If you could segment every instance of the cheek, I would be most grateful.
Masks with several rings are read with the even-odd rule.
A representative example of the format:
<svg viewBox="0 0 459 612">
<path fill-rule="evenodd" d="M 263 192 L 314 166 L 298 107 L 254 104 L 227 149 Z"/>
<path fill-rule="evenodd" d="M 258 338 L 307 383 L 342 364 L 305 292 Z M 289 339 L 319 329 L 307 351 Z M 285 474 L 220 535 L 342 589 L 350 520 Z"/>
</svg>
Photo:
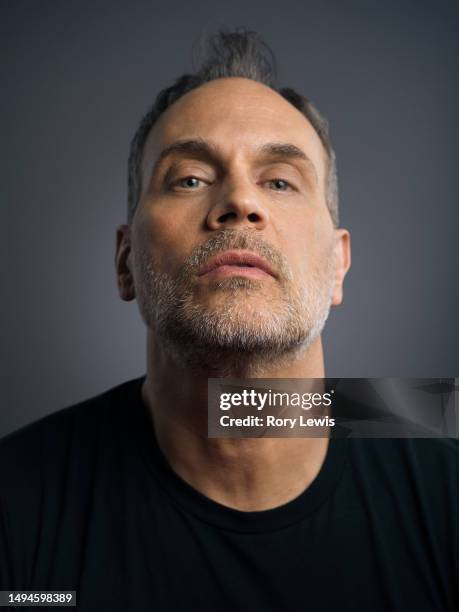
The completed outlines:
<svg viewBox="0 0 459 612">
<path fill-rule="evenodd" d="M 194 233 L 188 222 L 177 211 L 165 210 L 164 205 L 147 206 L 143 205 L 137 212 L 134 222 L 133 232 L 134 252 L 149 259 L 157 270 L 168 273 L 175 273 L 192 248 L 193 237 Z"/>
<path fill-rule="evenodd" d="M 328 260 L 333 243 L 333 237 L 332 228 L 325 217 L 312 215 L 306 219 L 298 220 L 296 224 L 291 224 L 289 229 L 283 237 L 282 241 L 285 246 L 284 252 L 290 264 L 294 277 L 301 279 L 307 279 L 312 272 L 319 272 L 325 265 Z"/>
</svg>

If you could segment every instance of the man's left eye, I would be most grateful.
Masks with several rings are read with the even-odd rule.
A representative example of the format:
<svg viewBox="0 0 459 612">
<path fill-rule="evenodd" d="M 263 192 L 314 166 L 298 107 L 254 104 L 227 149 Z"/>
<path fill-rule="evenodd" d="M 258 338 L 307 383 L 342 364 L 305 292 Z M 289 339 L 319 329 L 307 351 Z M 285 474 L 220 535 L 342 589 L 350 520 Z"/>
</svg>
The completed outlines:
<svg viewBox="0 0 459 612">
<path fill-rule="evenodd" d="M 268 181 L 274 190 L 279 191 L 286 191 L 290 189 L 291 189 L 291 185 L 286 181 L 282 179 L 275 179 Z"/>
</svg>

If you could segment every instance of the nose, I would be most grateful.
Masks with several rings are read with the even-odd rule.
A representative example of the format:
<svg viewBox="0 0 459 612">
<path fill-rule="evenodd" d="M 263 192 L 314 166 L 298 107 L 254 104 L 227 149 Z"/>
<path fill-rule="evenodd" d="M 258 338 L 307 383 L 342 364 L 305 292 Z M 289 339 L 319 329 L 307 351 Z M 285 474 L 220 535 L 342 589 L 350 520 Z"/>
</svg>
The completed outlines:
<svg viewBox="0 0 459 612">
<path fill-rule="evenodd" d="M 261 230 L 265 228 L 268 222 L 268 213 L 262 202 L 261 194 L 257 193 L 257 186 L 251 184 L 248 180 L 244 179 L 239 181 L 234 180 L 223 190 L 218 199 L 209 211 L 206 221 L 208 228 L 214 230 L 218 230 L 243 226 Z"/>
</svg>

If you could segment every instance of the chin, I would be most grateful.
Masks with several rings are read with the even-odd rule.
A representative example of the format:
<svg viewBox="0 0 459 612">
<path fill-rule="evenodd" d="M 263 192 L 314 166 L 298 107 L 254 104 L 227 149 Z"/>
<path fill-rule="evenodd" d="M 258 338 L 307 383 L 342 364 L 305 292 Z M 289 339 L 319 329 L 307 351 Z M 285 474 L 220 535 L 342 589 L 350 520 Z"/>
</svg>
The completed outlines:
<svg viewBox="0 0 459 612">
<path fill-rule="evenodd" d="M 280 291 L 277 288 L 274 292 L 272 287 L 268 289 L 260 282 L 253 281 L 248 279 L 235 277 L 213 284 L 205 294 L 195 295 L 192 300 L 194 307 L 206 308 L 209 312 L 218 311 L 222 309 L 226 312 L 228 308 L 235 310 L 243 309 L 247 313 L 247 317 L 252 316 L 254 309 L 258 313 L 260 309 L 266 310 L 266 303 L 275 304 L 277 301 L 280 309 L 282 300 Z"/>
</svg>

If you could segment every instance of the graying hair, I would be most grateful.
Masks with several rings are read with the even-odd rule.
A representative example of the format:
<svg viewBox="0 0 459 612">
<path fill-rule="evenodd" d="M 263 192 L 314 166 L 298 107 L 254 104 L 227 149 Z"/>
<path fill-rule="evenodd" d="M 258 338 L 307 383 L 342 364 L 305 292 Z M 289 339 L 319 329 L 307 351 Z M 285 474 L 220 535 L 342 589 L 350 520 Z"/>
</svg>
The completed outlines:
<svg viewBox="0 0 459 612">
<path fill-rule="evenodd" d="M 330 141 L 328 123 L 308 98 L 287 87 L 277 88 L 275 60 L 272 52 L 257 32 L 241 30 L 230 32 L 221 31 L 207 40 L 207 52 L 200 67 L 195 73 L 183 75 L 177 79 L 173 85 L 160 91 L 151 107 L 142 119 L 131 143 L 128 164 L 128 223 L 132 220 L 141 195 L 142 187 L 142 160 L 145 143 L 153 126 L 163 112 L 177 100 L 190 91 L 206 83 L 220 78 L 241 77 L 259 82 L 269 87 L 281 95 L 306 117 L 319 136 L 327 156 L 327 170 L 325 190 L 326 202 L 334 225 L 338 227 L 338 194 L 336 156 Z"/>
</svg>

